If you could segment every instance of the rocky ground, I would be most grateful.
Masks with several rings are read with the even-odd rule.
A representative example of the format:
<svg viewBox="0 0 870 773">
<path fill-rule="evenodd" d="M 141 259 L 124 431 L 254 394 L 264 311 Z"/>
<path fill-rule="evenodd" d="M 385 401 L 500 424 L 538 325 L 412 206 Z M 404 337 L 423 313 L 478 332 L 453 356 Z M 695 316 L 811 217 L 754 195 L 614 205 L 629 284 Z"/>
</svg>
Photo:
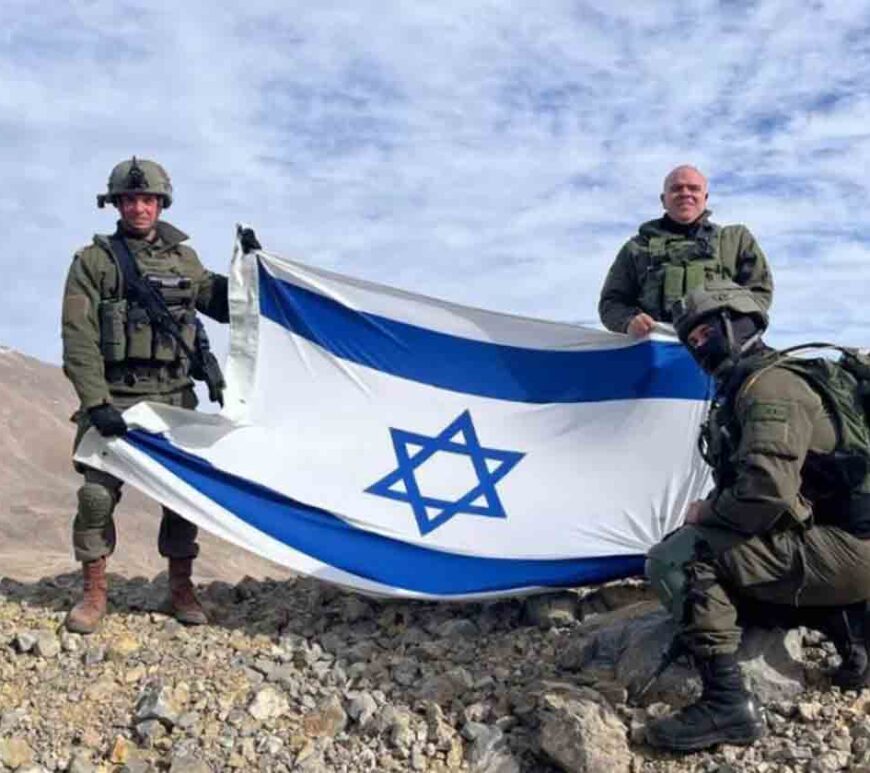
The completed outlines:
<svg viewBox="0 0 870 773">
<path fill-rule="evenodd" d="M 210 584 L 199 588 L 214 621 L 205 628 L 183 628 L 160 611 L 166 591 L 165 574 L 150 580 L 111 577 L 110 614 L 100 632 L 86 638 L 59 630 L 63 615 L 80 591 L 76 575 L 62 575 L 31 583 L 0 580 L 0 771 L 168 771 L 183 773 L 214 771 L 477 771 L 485 773 L 524 771 L 801 771 L 870 770 L 870 690 L 845 694 L 829 688 L 825 672 L 837 663 L 831 647 L 815 631 L 752 631 L 742 652 L 746 674 L 768 706 L 769 736 L 749 749 L 725 746 L 708 753 L 680 756 L 659 753 L 644 745 L 643 720 L 689 698 L 698 686 L 690 671 L 675 665 L 649 694 L 645 708 L 627 706 L 628 690 L 650 673 L 669 634 L 668 624 L 642 584 L 627 582 L 555 597 L 460 605 L 370 600 L 307 579 Z"/>
</svg>

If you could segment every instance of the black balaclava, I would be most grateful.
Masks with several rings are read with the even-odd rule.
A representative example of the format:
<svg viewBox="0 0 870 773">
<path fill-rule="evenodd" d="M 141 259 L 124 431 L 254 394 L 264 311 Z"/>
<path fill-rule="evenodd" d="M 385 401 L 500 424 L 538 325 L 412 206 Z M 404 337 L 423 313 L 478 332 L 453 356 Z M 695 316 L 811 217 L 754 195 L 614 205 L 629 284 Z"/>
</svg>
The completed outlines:
<svg viewBox="0 0 870 773">
<path fill-rule="evenodd" d="M 716 315 L 704 321 L 713 327 L 706 341 L 699 347 L 688 347 L 693 358 L 706 372 L 718 377 L 726 370 L 727 363 L 733 364 L 758 341 L 761 331 L 755 318 L 749 315 L 737 315 L 731 316 L 727 311 Z"/>
</svg>

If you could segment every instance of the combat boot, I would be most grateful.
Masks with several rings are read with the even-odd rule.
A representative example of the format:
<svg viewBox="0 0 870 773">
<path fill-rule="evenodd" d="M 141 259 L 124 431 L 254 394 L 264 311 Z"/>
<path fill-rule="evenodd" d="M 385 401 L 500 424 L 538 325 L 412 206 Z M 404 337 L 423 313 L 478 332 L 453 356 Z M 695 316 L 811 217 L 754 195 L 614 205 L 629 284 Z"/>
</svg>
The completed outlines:
<svg viewBox="0 0 870 773">
<path fill-rule="evenodd" d="M 646 736 L 649 744 L 656 747 L 676 751 L 693 751 L 703 749 L 722 743 L 745 745 L 753 743 L 764 735 L 765 727 L 761 711 L 751 693 L 744 687 L 739 666 L 734 655 L 717 655 L 697 660 L 703 687 L 702 694 L 698 701 L 665 718 L 650 722 L 646 727 Z"/>
<path fill-rule="evenodd" d="M 178 621 L 187 625 L 203 625 L 208 623 L 208 619 L 204 610 L 197 598 L 191 580 L 193 558 L 181 559 L 169 558 L 169 575 L 170 605 L 173 615 Z"/>
<path fill-rule="evenodd" d="M 841 658 L 841 665 L 831 676 L 831 683 L 845 690 L 859 690 L 870 683 L 870 665 L 868 655 L 868 636 L 870 629 L 867 619 L 867 602 L 861 602 L 847 606 L 830 610 L 820 628 L 831 640 Z"/>
<path fill-rule="evenodd" d="M 84 634 L 89 634 L 95 631 L 106 612 L 107 594 L 106 558 L 101 556 L 98 560 L 82 563 L 83 585 L 83 597 L 69 612 L 65 621 L 65 627 L 72 632 Z"/>
</svg>

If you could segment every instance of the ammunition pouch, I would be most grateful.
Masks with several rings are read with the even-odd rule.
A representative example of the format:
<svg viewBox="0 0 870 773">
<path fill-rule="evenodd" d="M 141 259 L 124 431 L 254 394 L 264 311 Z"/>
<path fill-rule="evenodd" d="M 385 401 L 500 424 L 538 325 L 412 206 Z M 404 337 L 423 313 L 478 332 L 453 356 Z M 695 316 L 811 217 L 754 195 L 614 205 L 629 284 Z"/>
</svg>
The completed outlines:
<svg viewBox="0 0 870 773">
<path fill-rule="evenodd" d="M 155 330 L 154 333 L 152 351 L 152 358 L 155 362 L 164 363 L 170 363 L 175 362 L 178 358 L 178 348 L 175 339 L 170 335 L 160 330 Z"/>
<path fill-rule="evenodd" d="M 185 370 L 180 363 L 168 364 L 151 361 L 136 362 L 127 361 L 120 364 L 108 364 L 105 369 L 105 377 L 111 389 L 134 393 L 164 392 L 169 384 L 174 389 L 178 382 L 186 376 Z"/>
<path fill-rule="evenodd" d="M 684 263 L 669 262 L 663 265 L 659 272 L 653 272 L 649 275 L 655 286 L 651 289 L 650 293 L 668 319 L 671 319 L 671 309 L 673 305 L 691 291 L 703 285 L 707 279 L 720 278 L 725 277 L 724 268 L 717 260 L 692 260 Z"/>
<path fill-rule="evenodd" d="M 183 349 L 170 332 L 155 327 L 147 309 L 135 301 L 123 298 L 102 301 L 99 308 L 101 347 L 102 356 L 107 364 L 134 361 L 138 363 L 151 363 L 154 370 L 179 362 L 183 357 Z M 163 298 L 167 308 L 177 323 L 183 343 L 192 351 L 195 347 L 197 327 L 192 281 L 188 278 L 175 275 L 150 275 L 145 279 Z"/>
<path fill-rule="evenodd" d="M 188 348 L 193 349 L 196 330 L 195 326 L 196 316 L 193 308 L 194 298 L 194 291 L 191 280 L 186 276 L 150 274 L 143 278 L 162 298 L 166 308 L 176 322 L 183 342 Z M 149 325 L 153 333 L 151 357 L 155 362 L 166 363 L 176 362 L 182 355 L 182 348 L 170 331 L 154 326 L 149 317 Z M 145 308 L 141 308 L 147 319 L 149 314 Z"/>
<path fill-rule="evenodd" d="M 663 281 L 662 300 L 664 309 L 670 309 L 674 303 L 685 295 L 684 289 L 686 284 L 686 266 L 670 263 L 664 266 Z"/>
<path fill-rule="evenodd" d="M 206 382 L 210 398 L 223 405 L 222 394 L 225 383 L 216 359 L 210 351 L 207 336 L 195 312 L 196 290 L 191 278 L 177 273 L 141 275 L 126 240 L 120 236 L 112 236 L 105 245 L 114 260 L 125 285 L 124 341 L 126 345 L 124 355 L 106 359 L 106 378 L 120 393 L 163 393 L 168 382 L 174 389 L 190 375 Z M 116 337 L 117 320 L 106 313 L 107 332 Z"/>
<path fill-rule="evenodd" d="M 184 343 L 191 350 L 195 349 L 197 342 L 197 329 L 198 331 L 196 312 L 192 309 L 188 309 L 179 316 L 179 324 L 181 331 L 181 336 Z"/>
<path fill-rule="evenodd" d="M 139 360 L 150 360 L 152 356 L 153 342 L 153 334 L 149 318 L 145 310 L 138 306 L 132 304 L 128 310 L 126 329 L 127 341 L 127 358 Z"/>
<path fill-rule="evenodd" d="M 127 335 L 126 328 L 128 312 L 126 298 L 111 300 L 104 300 L 99 303 L 98 313 L 100 332 L 100 348 L 103 359 L 108 363 L 121 362 L 127 358 Z"/>
<path fill-rule="evenodd" d="M 671 306 L 692 290 L 703 285 L 709 278 L 730 278 L 730 273 L 718 258 L 717 233 L 713 232 L 694 238 L 676 236 L 672 237 L 653 236 L 648 239 L 646 247 L 649 256 L 639 300 L 641 308 L 655 317 L 667 321 L 671 321 Z"/>
</svg>

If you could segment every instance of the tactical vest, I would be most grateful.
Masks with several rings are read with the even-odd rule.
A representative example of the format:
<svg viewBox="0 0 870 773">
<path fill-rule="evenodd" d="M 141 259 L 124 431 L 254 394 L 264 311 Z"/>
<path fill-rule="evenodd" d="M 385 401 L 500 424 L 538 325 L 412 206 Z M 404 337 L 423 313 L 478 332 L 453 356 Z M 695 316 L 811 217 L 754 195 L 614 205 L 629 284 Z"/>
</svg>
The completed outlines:
<svg viewBox="0 0 870 773">
<path fill-rule="evenodd" d="M 116 269 L 117 281 L 114 296 L 101 301 L 99 308 L 100 348 L 106 367 L 106 378 L 112 389 L 140 391 L 135 388 L 139 382 L 143 391 L 151 391 L 154 382 L 178 381 L 182 384 L 187 381 L 189 362 L 176 341 L 171 335 L 153 326 L 145 309 L 127 296 L 122 272 L 111 250 L 107 237 L 97 236 L 94 241 L 110 256 Z M 172 315 L 181 328 L 183 340 L 194 349 L 196 332 L 196 289 L 190 277 L 184 275 L 171 245 L 154 251 L 140 251 L 135 258 L 143 278 L 159 291 Z"/>
<path fill-rule="evenodd" d="M 763 372 L 772 367 L 784 368 L 802 377 L 819 396 L 835 427 L 836 445 L 830 453 L 809 452 L 801 470 L 801 493 L 812 505 L 814 522 L 836 525 L 860 537 L 870 537 L 870 357 L 855 350 L 824 344 L 808 344 L 777 352 L 769 352 L 743 364 L 737 386 L 719 403 L 714 404 L 701 435 L 702 456 L 712 466 L 717 486 L 730 486 L 737 476 L 733 458 L 740 444 L 740 424 L 733 409 L 743 393 Z M 804 359 L 788 356 L 796 350 L 822 347 L 837 348 L 842 358 L 836 362 L 823 358 Z"/>
<path fill-rule="evenodd" d="M 702 285 L 710 278 L 733 278 L 736 272 L 736 255 L 722 255 L 721 245 L 722 229 L 713 223 L 705 222 L 699 226 L 695 236 L 657 232 L 654 236 L 641 233 L 635 244 L 647 267 L 641 278 L 640 307 L 656 319 L 671 322 L 671 309 L 674 303 L 692 290 Z"/>
</svg>

